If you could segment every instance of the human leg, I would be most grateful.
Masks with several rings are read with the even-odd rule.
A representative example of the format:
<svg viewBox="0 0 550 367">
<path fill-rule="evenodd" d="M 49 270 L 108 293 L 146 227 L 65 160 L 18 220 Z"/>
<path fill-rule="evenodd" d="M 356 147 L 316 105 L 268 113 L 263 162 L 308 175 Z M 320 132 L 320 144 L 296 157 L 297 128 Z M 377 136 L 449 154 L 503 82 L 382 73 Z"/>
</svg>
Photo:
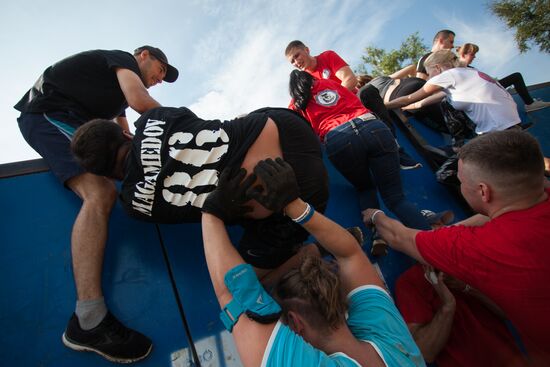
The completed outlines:
<svg viewBox="0 0 550 367">
<path fill-rule="evenodd" d="M 513 86 L 518 94 L 526 105 L 532 104 L 534 101 L 530 95 L 525 84 L 524 80 L 522 76 L 519 72 L 515 72 L 497 81 L 505 88 L 508 88 L 509 86 Z"/>
<path fill-rule="evenodd" d="M 357 129 L 357 124 L 363 125 L 373 121 L 368 121 L 354 120 L 354 123 L 349 122 L 341 125 L 331 130 L 327 135 L 325 140 L 326 152 L 329 159 L 334 166 L 358 191 L 361 210 L 371 207 L 375 208 L 379 207 L 379 204 L 374 183 L 371 177 L 366 154 L 366 147 Z"/>
<path fill-rule="evenodd" d="M 107 238 L 109 216 L 116 199 L 116 188 L 113 182 L 107 178 L 89 173 L 85 173 L 69 180 L 66 185 L 79 196 L 83 202 L 74 224 L 71 239 L 71 245 L 74 279 L 77 292 L 77 305 L 75 313 L 71 319 L 63 336 L 63 341 L 66 346 L 79 351 L 92 351 L 101 355 L 110 361 L 128 363 L 143 359 L 149 354 L 153 346 L 149 339 L 140 333 L 125 327 L 114 316 L 108 312 L 103 299 L 101 284 L 101 278 L 105 246 Z M 110 341 L 97 343 L 98 335 L 108 334 Z"/>
<path fill-rule="evenodd" d="M 394 136 L 396 136 L 395 129 L 393 122 L 386 107 L 385 107 L 383 99 L 380 96 L 378 89 L 372 85 L 367 84 L 361 88 L 358 93 L 360 99 L 363 105 L 371 111 L 383 121 L 388 127 L 391 131 Z"/>
<path fill-rule="evenodd" d="M 70 152 L 70 139 L 75 128 L 80 123 L 72 115 L 61 113 L 52 114 L 23 114 L 18 120 L 21 131 L 27 141 L 46 161 L 59 180 L 83 199 L 83 204 L 74 224 L 71 239 L 74 272 L 77 295 L 77 304 L 75 313 L 71 318 L 63 337 L 63 343 L 74 350 L 93 351 L 112 361 L 123 362 L 132 362 L 146 357 L 151 349 L 151 341 L 141 334 L 126 328 L 108 312 L 102 296 L 101 285 L 101 274 L 109 214 L 116 199 L 116 190 L 113 182 L 103 177 L 83 173 L 83 169 L 74 161 Z M 109 339 L 103 338 L 108 333 Z"/>
<path fill-rule="evenodd" d="M 382 98 L 380 96 L 378 89 L 372 85 L 367 84 L 362 87 L 358 93 L 361 101 L 364 106 L 370 110 L 386 124 L 391 131 L 394 137 L 396 138 L 396 132 L 391 118 Z M 413 169 L 421 167 L 421 164 L 414 160 L 403 148 L 399 146 L 399 152 L 401 167 L 403 169 Z"/>
<path fill-rule="evenodd" d="M 389 131 L 379 121 L 371 121 L 366 126 L 362 127 L 361 134 L 364 138 L 367 149 L 368 163 L 373 179 L 379 192 L 386 206 L 407 226 L 419 229 L 430 229 L 429 225 L 415 205 L 407 200 L 404 194 L 399 169 L 399 162 L 397 154 L 397 147 Z"/>
<path fill-rule="evenodd" d="M 71 239 L 71 245 L 73 268 L 78 300 L 92 300 L 102 297 L 101 282 L 101 276 L 104 251 L 107 238 L 109 216 L 116 199 L 116 189 L 114 183 L 107 178 L 89 173 L 84 173 L 67 181 L 67 186 L 81 198 L 83 202 L 74 224 Z"/>
</svg>

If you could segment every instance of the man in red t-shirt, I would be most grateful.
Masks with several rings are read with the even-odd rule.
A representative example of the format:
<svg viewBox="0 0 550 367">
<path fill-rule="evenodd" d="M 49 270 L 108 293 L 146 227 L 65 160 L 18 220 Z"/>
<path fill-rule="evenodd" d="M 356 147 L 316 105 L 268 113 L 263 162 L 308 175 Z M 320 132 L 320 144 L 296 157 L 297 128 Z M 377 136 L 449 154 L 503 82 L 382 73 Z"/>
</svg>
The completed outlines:
<svg viewBox="0 0 550 367">
<path fill-rule="evenodd" d="M 325 79 L 329 79 L 335 81 L 354 93 L 358 93 L 357 82 L 357 78 L 347 63 L 336 53 L 330 50 L 324 52 L 316 56 L 311 56 L 309 49 L 304 43 L 298 40 L 295 40 L 289 43 L 285 51 L 285 55 L 291 64 L 298 69 L 307 72 L 315 78 L 320 80 Z M 395 128 L 392 121 L 378 93 L 371 90 L 362 100 L 369 100 L 369 104 L 364 106 L 368 109 L 373 111 L 390 129 L 396 138 Z M 401 168 L 407 170 L 423 166 L 407 154 L 402 147 L 399 147 L 399 152 Z M 373 99 L 378 99 L 378 101 L 372 100 Z"/>
<path fill-rule="evenodd" d="M 310 74 L 317 79 L 330 79 L 337 82 L 351 91 L 356 92 L 357 78 L 347 63 L 336 53 L 330 50 L 324 52 L 316 56 L 311 56 L 309 49 L 303 42 L 296 40 L 289 43 L 285 51 L 285 55 L 291 64 L 295 67 Z"/>
<path fill-rule="evenodd" d="M 531 135 L 520 131 L 506 130 L 481 135 L 464 146 L 459 153 L 458 177 L 461 182 L 461 192 L 468 203 L 478 214 L 456 225 L 430 231 L 420 231 L 406 227 L 375 209 L 368 209 L 363 212 L 366 225 L 375 225 L 381 236 L 395 249 L 405 253 L 424 264 L 428 264 L 469 284 L 483 293 L 501 309 L 517 329 L 528 352 L 532 366 L 550 366 L 550 271 L 550 188 L 544 176 L 544 163 L 539 144 Z"/>
<path fill-rule="evenodd" d="M 438 367 L 482 366 L 527 366 L 526 361 L 504 321 L 502 311 L 476 289 L 459 280 L 441 272 L 437 275 L 431 267 L 416 264 L 397 280 L 395 293 L 397 305 L 427 363 L 436 362 Z M 488 353 L 488 351 L 498 351 L 495 353 Z"/>
</svg>

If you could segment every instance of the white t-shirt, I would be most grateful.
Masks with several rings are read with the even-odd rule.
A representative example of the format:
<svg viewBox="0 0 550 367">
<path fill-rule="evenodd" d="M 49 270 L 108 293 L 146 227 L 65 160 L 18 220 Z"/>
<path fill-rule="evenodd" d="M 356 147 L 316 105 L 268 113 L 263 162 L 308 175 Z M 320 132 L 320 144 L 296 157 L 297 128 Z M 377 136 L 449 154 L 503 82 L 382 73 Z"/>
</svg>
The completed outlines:
<svg viewBox="0 0 550 367">
<path fill-rule="evenodd" d="M 516 105 L 510 94 L 497 82 L 489 76 L 475 69 L 459 67 L 447 70 L 427 81 L 428 84 L 436 85 L 442 87 L 447 95 L 450 102 L 455 109 L 464 111 L 468 116 L 476 125 L 476 133 L 480 134 L 492 131 L 504 130 L 521 122 Z"/>
</svg>

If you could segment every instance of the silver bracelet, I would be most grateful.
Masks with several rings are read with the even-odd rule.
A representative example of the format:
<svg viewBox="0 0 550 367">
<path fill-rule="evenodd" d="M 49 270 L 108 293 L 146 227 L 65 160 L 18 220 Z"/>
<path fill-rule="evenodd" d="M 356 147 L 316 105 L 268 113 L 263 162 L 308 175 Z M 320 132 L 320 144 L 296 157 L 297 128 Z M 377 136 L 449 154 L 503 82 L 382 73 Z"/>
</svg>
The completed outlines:
<svg viewBox="0 0 550 367">
<path fill-rule="evenodd" d="M 372 214 L 371 218 L 371 222 L 374 226 L 375 224 L 375 216 L 380 213 L 385 213 L 381 210 L 377 210 Z"/>
<path fill-rule="evenodd" d="M 306 207 L 303 213 L 296 218 L 292 218 L 290 217 L 291 220 L 297 223 L 301 222 L 309 213 L 311 211 L 311 207 L 308 202 L 307 204 L 306 202 Z"/>
</svg>

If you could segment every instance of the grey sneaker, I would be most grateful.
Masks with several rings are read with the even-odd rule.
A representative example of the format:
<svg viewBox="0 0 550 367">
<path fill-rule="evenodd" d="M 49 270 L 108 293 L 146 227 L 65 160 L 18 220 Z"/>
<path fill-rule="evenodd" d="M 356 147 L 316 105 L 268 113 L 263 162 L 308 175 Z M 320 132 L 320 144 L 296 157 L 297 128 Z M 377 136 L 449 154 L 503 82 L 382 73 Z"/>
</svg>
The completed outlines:
<svg viewBox="0 0 550 367">
<path fill-rule="evenodd" d="M 150 353 L 152 349 L 152 344 L 151 340 L 142 334 L 126 327 L 121 323 L 109 312 L 98 326 L 90 330 L 85 330 L 81 329 L 77 316 L 73 314 L 62 337 L 64 345 L 76 351 L 89 351 L 97 353 L 111 362 L 126 363 L 132 363 L 146 358 Z"/>
<path fill-rule="evenodd" d="M 345 229 L 357 240 L 357 241 L 361 247 L 363 246 L 364 242 L 364 237 L 361 228 L 356 226 L 357 227 L 350 227 Z M 330 256 L 328 255 L 332 256 L 333 255 L 322 247 L 318 241 L 314 241 L 313 244 L 315 244 L 317 247 L 320 253 L 321 257 Z"/>
<path fill-rule="evenodd" d="M 525 111 L 527 112 L 531 112 L 545 108 L 550 106 L 550 102 L 546 102 L 539 99 L 534 99 L 534 102 L 528 105 L 525 105 Z"/>
</svg>

